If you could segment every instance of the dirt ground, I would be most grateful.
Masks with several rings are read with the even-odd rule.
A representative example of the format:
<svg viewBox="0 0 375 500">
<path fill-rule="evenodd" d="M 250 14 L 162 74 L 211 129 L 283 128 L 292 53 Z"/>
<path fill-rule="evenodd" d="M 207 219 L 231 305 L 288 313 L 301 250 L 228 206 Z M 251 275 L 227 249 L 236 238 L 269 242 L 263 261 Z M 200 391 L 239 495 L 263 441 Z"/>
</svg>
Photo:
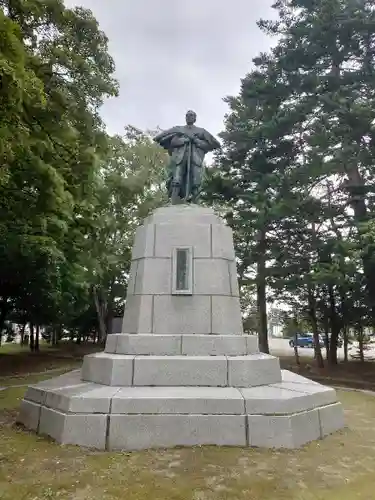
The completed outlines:
<svg viewBox="0 0 375 500">
<path fill-rule="evenodd" d="M 80 366 L 83 356 L 88 353 L 103 350 L 100 346 L 90 344 L 79 346 L 75 344 L 67 343 L 63 343 L 57 347 L 51 347 L 47 344 L 41 344 L 40 352 L 33 354 L 27 346 L 22 347 L 16 344 L 7 344 L 0 346 L 0 387 L 1 385 L 1 379 L 5 377 L 15 377 L 52 370 Z"/>
<path fill-rule="evenodd" d="M 312 358 L 300 358 L 301 366 L 297 366 L 294 357 L 280 357 L 280 363 L 282 368 L 291 370 L 316 381 L 330 385 L 355 388 L 375 391 L 375 361 L 367 361 L 363 362 L 351 359 L 348 363 L 342 362 L 335 366 L 329 366 L 326 362 L 324 368 L 318 368 Z"/>
<path fill-rule="evenodd" d="M 50 370 L 60 370 L 73 369 L 79 367 L 85 354 L 102 350 L 102 347 L 90 344 L 78 346 L 70 343 L 63 343 L 55 349 L 42 343 L 40 353 L 31 353 L 28 347 L 21 347 L 17 345 L 5 345 L 0 347 L 0 386 L 9 384 L 2 384 L 1 379 L 10 377 L 15 378 L 29 374 L 33 374 Z M 371 361 L 362 362 L 352 360 L 347 363 L 341 362 L 336 366 L 330 367 L 326 364 L 324 369 L 317 368 L 313 359 L 300 357 L 301 367 L 297 367 L 294 356 L 282 356 L 280 360 L 282 368 L 294 371 L 317 381 L 338 386 L 375 390 L 375 362 Z"/>
<path fill-rule="evenodd" d="M 114 500 L 126 498 L 126 500 L 251 500 L 374 500 L 375 440 L 375 396 L 357 392 L 337 391 L 344 406 L 347 428 L 321 441 L 309 444 L 300 450 L 282 451 L 251 449 L 206 447 L 127 453 L 101 453 L 74 447 L 62 447 L 47 439 L 26 431 L 14 424 L 19 405 L 27 385 L 79 366 L 85 353 L 101 349 L 95 346 L 75 346 L 64 345 L 57 349 L 44 347 L 39 354 L 30 354 L 27 348 L 8 347 L 0 350 L 0 387 L 9 386 L 0 392 L 0 500 Z M 318 370 L 310 359 L 302 359 L 301 373 L 311 378 L 320 379 L 327 383 L 352 386 L 356 384 L 366 388 L 375 387 L 375 364 L 353 362 L 330 369 Z M 293 358 L 281 358 L 282 367 L 298 371 Z M 55 370 L 54 374 L 45 370 Z"/>
<path fill-rule="evenodd" d="M 299 450 L 288 451 L 233 448 L 202 447 L 186 449 L 161 450 L 130 453 L 115 453 L 95 452 L 71 446 L 60 446 L 50 440 L 26 431 L 14 424 L 17 408 L 26 388 L 10 388 L 0 393 L 0 500 L 123 500 L 249 500 L 374 500 L 375 440 L 375 397 L 357 392 L 338 391 L 338 395 L 344 406 L 347 428 L 321 441 L 312 443 Z"/>
</svg>

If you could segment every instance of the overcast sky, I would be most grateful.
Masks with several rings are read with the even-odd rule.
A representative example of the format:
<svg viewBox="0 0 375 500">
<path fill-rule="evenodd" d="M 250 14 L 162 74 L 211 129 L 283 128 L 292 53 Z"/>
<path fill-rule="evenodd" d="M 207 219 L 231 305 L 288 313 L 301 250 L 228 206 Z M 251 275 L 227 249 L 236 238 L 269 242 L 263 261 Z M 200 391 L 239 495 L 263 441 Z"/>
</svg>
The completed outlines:
<svg viewBox="0 0 375 500">
<path fill-rule="evenodd" d="M 251 69 L 251 59 L 260 52 L 268 49 L 272 41 L 261 32 L 256 25 L 258 18 L 270 18 L 274 16 L 271 6 L 273 0 L 64 0 L 67 6 L 81 5 L 92 10 L 102 29 L 109 39 L 109 51 L 116 63 L 116 76 L 120 84 L 120 97 L 106 101 L 102 114 L 110 133 L 121 133 L 125 125 L 130 124 L 142 129 L 159 127 L 166 128 L 183 123 L 186 109 L 194 109 L 198 115 L 197 124 L 207 129 L 215 135 L 223 129 L 223 118 L 228 108 L 222 100 L 224 96 L 238 93 L 241 78 Z"/>
</svg>

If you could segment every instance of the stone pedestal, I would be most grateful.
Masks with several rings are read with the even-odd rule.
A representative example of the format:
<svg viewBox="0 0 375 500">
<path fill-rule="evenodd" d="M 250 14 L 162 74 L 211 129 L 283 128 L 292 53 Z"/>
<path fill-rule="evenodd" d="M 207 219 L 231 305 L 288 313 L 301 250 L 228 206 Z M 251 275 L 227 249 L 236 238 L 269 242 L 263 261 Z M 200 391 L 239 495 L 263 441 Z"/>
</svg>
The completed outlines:
<svg viewBox="0 0 375 500">
<path fill-rule="evenodd" d="M 196 206 L 191 207 L 182 205 L 159 209 L 145 221 L 144 225 L 138 228 L 135 237 L 130 274 L 130 280 L 123 323 L 122 332 L 141 334 L 224 334 L 239 335 L 243 333 L 241 318 L 236 266 L 231 229 L 209 209 Z M 189 254 L 188 290 L 174 291 L 176 276 L 175 270 L 177 249 L 186 249 Z"/>
<path fill-rule="evenodd" d="M 321 438 L 343 427 L 343 413 L 335 391 L 280 368 L 278 358 L 258 352 L 257 337 L 243 335 L 232 232 L 209 208 L 182 205 L 162 208 L 155 211 L 136 232 L 122 332 L 108 336 L 105 352 L 86 356 L 81 370 L 29 387 L 21 406 L 19 421 L 40 434 L 51 436 L 59 442 L 109 450 L 128 450 L 175 446 L 214 445 L 296 448 L 310 441 Z"/>
</svg>

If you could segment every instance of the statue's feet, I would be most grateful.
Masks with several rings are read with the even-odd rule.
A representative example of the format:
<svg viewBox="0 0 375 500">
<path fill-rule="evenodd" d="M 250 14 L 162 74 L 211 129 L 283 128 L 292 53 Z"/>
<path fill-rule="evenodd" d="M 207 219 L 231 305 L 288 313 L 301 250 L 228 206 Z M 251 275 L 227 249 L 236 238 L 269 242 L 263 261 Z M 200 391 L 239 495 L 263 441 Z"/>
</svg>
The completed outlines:
<svg viewBox="0 0 375 500">
<path fill-rule="evenodd" d="M 199 202 L 199 191 L 194 189 L 192 192 L 192 193 L 189 200 L 191 204 L 198 204 Z"/>
<path fill-rule="evenodd" d="M 181 203 L 181 199 L 179 195 L 179 186 L 174 186 L 172 190 L 172 192 L 171 201 L 172 205 L 176 205 Z"/>
</svg>

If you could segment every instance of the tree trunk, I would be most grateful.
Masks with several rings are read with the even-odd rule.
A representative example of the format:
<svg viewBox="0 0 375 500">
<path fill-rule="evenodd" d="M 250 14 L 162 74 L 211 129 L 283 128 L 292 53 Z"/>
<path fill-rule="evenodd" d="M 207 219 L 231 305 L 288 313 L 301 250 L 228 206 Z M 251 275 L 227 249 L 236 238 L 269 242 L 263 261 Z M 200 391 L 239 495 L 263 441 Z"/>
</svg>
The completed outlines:
<svg viewBox="0 0 375 500">
<path fill-rule="evenodd" d="M 314 348 L 314 357 L 316 361 L 319 368 L 324 368 L 324 363 L 321 350 L 316 309 L 317 309 L 315 293 L 311 279 L 311 260 L 308 258 L 306 262 L 308 266 L 307 282 L 308 304 L 308 311 L 312 327 L 313 332 Z M 316 226 L 314 222 L 312 222 L 311 227 L 313 246 L 314 250 L 318 253 L 318 244 L 317 239 Z"/>
<path fill-rule="evenodd" d="M 76 338 L 76 344 L 79 345 L 81 344 L 82 339 L 82 335 L 79 331 Z"/>
<path fill-rule="evenodd" d="M 10 308 L 9 303 L 7 299 L 3 299 L 0 303 L 0 344 L 1 346 L 2 336 L 7 316 L 10 310 Z"/>
<path fill-rule="evenodd" d="M 368 221 L 368 214 L 366 204 L 366 191 L 364 181 L 357 165 L 347 168 L 346 172 L 348 180 L 346 187 L 349 194 L 349 200 L 354 212 L 354 217 L 357 224 L 358 231 L 360 236 L 363 234 L 362 225 Z M 372 326 L 375 327 L 375 265 L 373 255 L 375 249 L 370 245 L 367 244 L 362 247 L 367 249 L 362 252 L 363 269 L 365 278 L 368 304 L 371 314 L 372 322 Z"/>
<path fill-rule="evenodd" d="M 59 332 L 57 327 L 54 327 L 51 334 L 51 345 L 53 346 L 57 346 L 58 344 Z"/>
<path fill-rule="evenodd" d="M 100 344 L 104 342 L 106 338 L 107 334 L 105 318 L 106 314 L 106 308 L 103 299 L 100 292 L 99 294 L 97 287 L 93 287 L 93 295 L 97 316 L 99 329 L 98 334 L 98 343 Z"/>
<path fill-rule="evenodd" d="M 326 326 L 325 328 L 324 337 L 324 342 L 326 350 L 326 360 L 329 361 L 330 351 L 330 346 L 329 331 L 329 327 Z"/>
<path fill-rule="evenodd" d="M 360 327 L 358 329 L 358 334 L 359 352 L 359 357 L 361 362 L 364 362 L 364 342 L 363 329 L 364 328 Z"/>
<path fill-rule="evenodd" d="M 21 337 L 20 341 L 22 346 L 25 344 L 25 335 L 26 321 L 24 321 L 21 328 L 20 337 Z"/>
<path fill-rule="evenodd" d="M 39 343 L 40 331 L 40 327 L 38 324 L 36 327 L 35 337 L 34 350 L 35 352 L 39 352 Z"/>
<path fill-rule="evenodd" d="M 347 327 L 344 327 L 343 332 L 343 336 L 344 354 L 344 361 L 347 362 L 348 362 L 348 346 L 349 342 L 348 329 Z"/>
<path fill-rule="evenodd" d="M 266 290 L 266 233 L 264 229 L 260 229 L 258 235 L 257 278 L 256 277 L 257 289 L 257 307 L 259 331 L 258 333 L 259 347 L 261 352 L 269 354 L 268 332 L 267 315 Z"/>
<path fill-rule="evenodd" d="M 330 351 L 329 339 L 330 323 L 328 313 L 328 309 L 326 301 L 327 291 L 326 287 L 323 287 L 323 293 L 324 297 L 322 301 L 321 311 L 322 317 L 321 321 L 324 332 L 324 341 L 326 352 L 326 360 L 329 361 L 329 349 Z"/>
<path fill-rule="evenodd" d="M 114 290 L 115 283 L 116 282 L 112 281 L 109 289 L 110 291 L 108 299 L 106 305 L 106 312 L 105 319 L 106 331 L 106 335 L 111 334 L 113 329 L 114 305 L 115 299 L 113 290 Z"/>
<path fill-rule="evenodd" d="M 333 287 L 332 285 L 329 285 L 328 288 L 330 308 L 330 317 L 331 335 L 329 345 L 329 355 L 328 360 L 331 365 L 336 365 L 338 361 L 337 356 L 337 344 L 339 333 L 339 324 L 337 316 L 335 299 Z"/>
<path fill-rule="evenodd" d="M 329 339 L 329 323 L 328 318 L 323 317 L 325 318 L 323 319 L 324 333 L 324 340 L 326 351 L 326 360 L 329 361 L 330 342 Z"/>
<path fill-rule="evenodd" d="M 318 328 L 318 324 L 316 314 L 316 302 L 314 294 L 310 282 L 308 285 L 308 297 L 309 315 L 312 327 L 313 332 L 314 344 L 315 357 L 317 364 L 319 368 L 324 368 L 324 363 L 320 345 L 320 341 Z"/>
<path fill-rule="evenodd" d="M 31 322 L 29 326 L 30 332 L 30 337 L 29 344 L 31 353 L 32 352 L 34 352 L 35 346 L 34 330 L 34 326 Z"/>
<path fill-rule="evenodd" d="M 298 349 L 298 335 L 297 328 L 294 335 L 294 353 L 297 366 L 300 366 L 300 361 Z"/>
<path fill-rule="evenodd" d="M 110 304 L 108 308 L 106 320 L 106 328 L 107 334 L 111 334 L 112 333 L 113 317 L 113 304 Z"/>
</svg>

